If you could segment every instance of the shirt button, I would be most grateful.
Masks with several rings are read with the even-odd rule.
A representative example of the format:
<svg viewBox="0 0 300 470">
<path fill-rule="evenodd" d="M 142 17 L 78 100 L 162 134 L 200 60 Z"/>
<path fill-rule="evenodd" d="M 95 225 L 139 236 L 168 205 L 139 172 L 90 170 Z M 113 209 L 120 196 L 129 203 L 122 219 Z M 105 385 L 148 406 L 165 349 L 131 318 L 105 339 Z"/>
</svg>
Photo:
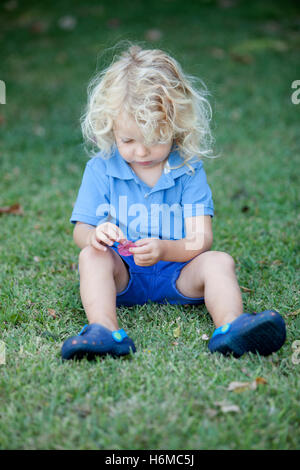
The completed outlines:
<svg viewBox="0 0 300 470">
<path fill-rule="evenodd" d="M 146 197 L 144 198 L 148 197 L 148 193 L 145 193 L 144 197 Z"/>
</svg>

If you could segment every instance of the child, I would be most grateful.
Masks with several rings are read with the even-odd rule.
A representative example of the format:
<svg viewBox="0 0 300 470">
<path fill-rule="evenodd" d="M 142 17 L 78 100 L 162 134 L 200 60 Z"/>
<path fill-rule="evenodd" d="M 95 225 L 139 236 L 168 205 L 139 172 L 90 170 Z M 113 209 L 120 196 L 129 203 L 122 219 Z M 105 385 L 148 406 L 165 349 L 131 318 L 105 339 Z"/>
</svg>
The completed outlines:
<svg viewBox="0 0 300 470">
<path fill-rule="evenodd" d="M 95 144 L 100 151 L 88 161 L 70 221 L 74 224 L 74 240 L 81 250 L 79 257 L 80 291 L 82 302 L 89 322 L 77 336 L 67 339 L 62 346 L 62 357 L 66 359 L 86 357 L 90 359 L 98 355 L 122 356 L 136 351 L 133 340 L 117 325 L 116 306 L 142 305 L 149 300 L 160 303 L 181 304 L 205 304 L 216 328 L 208 345 L 210 351 L 239 357 L 246 352 L 257 352 L 265 356 L 277 350 L 284 344 L 286 334 L 284 321 L 277 312 L 269 310 L 256 314 L 243 313 L 242 295 L 236 278 L 234 261 L 230 255 L 219 251 L 210 251 L 213 239 L 212 231 L 213 203 L 201 158 L 210 156 L 212 139 L 209 125 L 211 109 L 203 90 L 199 91 L 193 84 L 193 79 L 184 74 L 176 60 L 160 50 L 144 50 L 137 46 L 132 46 L 91 82 L 89 101 L 82 125 L 84 136 Z M 129 239 L 132 248 L 126 249 Z"/>
</svg>

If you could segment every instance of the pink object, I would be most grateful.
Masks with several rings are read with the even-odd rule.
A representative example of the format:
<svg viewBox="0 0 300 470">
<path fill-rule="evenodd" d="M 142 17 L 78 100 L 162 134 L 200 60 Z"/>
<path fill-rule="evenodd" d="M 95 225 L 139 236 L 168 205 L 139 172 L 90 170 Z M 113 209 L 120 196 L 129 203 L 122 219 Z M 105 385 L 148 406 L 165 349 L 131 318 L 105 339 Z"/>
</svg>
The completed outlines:
<svg viewBox="0 0 300 470">
<path fill-rule="evenodd" d="M 120 255 L 125 256 L 131 256 L 134 254 L 132 253 L 127 250 L 131 247 L 135 247 L 136 246 L 135 243 L 132 242 L 128 240 L 124 241 L 126 242 L 119 243 L 118 247 L 118 251 Z"/>
</svg>

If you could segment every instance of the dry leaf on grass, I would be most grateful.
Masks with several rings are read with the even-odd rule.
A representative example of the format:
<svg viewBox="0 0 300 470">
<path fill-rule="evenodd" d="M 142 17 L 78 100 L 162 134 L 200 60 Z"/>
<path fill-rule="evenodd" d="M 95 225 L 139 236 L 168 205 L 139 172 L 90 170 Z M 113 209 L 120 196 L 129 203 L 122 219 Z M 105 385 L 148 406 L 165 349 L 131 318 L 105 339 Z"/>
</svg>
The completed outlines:
<svg viewBox="0 0 300 470">
<path fill-rule="evenodd" d="M 162 31 L 161 31 L 157 29 L 150 29 L 145 32 L 145 38 L 150 41 L 156 41 L 161 39 L 162 35 Z"/>
<path fill-rule="evenodd" d="M 228 403 L 224 401 L 220 402 L 216 402 L 215 404 L 220 407 L 220 408 L 223 413 L 234 412 L 239 412 L 241 411 L 239 406 L 234 404 Z"/>
<path fill-rule="evenodd" d="M 119 28 L 121 23 L 119 18 L 110 18 L 107 22 L 107 26 L 111 29 L 115 29 Z"/>
<path fill-rule="evenodd" d="M 9 214 L 20 215 L 24 215 L 24 212 L 20 204 L 17 203 L 10 206 L 0 207 L 0 214 Z"/>
<path fill-rule="evenodd" d="M 239 62 L 243 64 L 249 64 L 253 62 L 253 57 L 247 54 L 242 54 L 232 53 L 231 51 L 230 55 L 231 59 L 237 62 Z"/>
<path fill-rule="evenodd" d="M 202 340 L 207 341 L 209 340 L 209 336 L 207 334 L 203 334 L 201 337 Z"/>
<path fill-rule="evenodd" d="M 224 413 L 233 412 L 240 412 L 240 410 L 239 406 L 235 405 L 224 405 L 221 407 L 221 411 Z"/>
<path fill-rule="evenodd" d="M 296 316 L 300 314 L 300 309 L 296 310 L 292 312 L 287 313 L 287 316 Z"/>
<path fill-rule="evenodd" d="M 48 308 L 48 313 L 51 317 L 55 319 L 57 318 L 56 313 L 54 309 Z"/>
<path fill-rule="evenodd" d="M 244 292 L 251 293 L 249 292 L 254 292 L 253 289 L 248 288 L 243 286 L 240 286 L 241 290 Z"/>
<path fill-rule="evenodd" d="M 237 393 L 242 392 L 248 390 L 255 390 L 259 384 L 263 385 L 267 384 L 267 381 L 262 377 L 257 377 L 254 381 L 248 382 L 240 382 L 234 381 L 230 383 L 227 389 L 229 391 L 233 391 Z"/>
<path fill-rule="evenodd" d="M 58 25 L 61 29 L 65 30 L 69 30 L 69 31 L 73 30 L 76 26 L 77 22 L 77 20 L 74 16 L 70 15 L 68 15 L 61 17 L 58 21 Z"/>
<path fill-rule="evenodd" d="M 176 339 L 177 338 L 180 336 L 180 326 L 176 327 L 173 331 L 173 335 Z"/>
</svg>

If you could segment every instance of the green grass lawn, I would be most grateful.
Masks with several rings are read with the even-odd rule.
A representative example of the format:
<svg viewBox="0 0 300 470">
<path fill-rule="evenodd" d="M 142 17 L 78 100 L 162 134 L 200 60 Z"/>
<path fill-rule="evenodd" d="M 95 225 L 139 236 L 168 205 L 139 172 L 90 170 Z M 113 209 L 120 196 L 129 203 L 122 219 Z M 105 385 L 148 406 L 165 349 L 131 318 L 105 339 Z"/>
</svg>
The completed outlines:
<svg viewBox="0 0 300 470">
<path fill-rule="evenodd" d="M 293 1 L 191 1 L 187 3 L 176 0 L 82 2 L 64 0 L 48 2 L 7 2 L 0 7 L 0 79 L 6 83 L 6 105 L 0 104 L 1 207 L 19 203 L 24 215 L 7 214 L 0 216 L 1 267 L 0 336 L 6 347 L 6 363 L 0 366 L 0 449 L 295 449 L 300 447 L 300 364 L 293 362 L 293 341 L 300 340 L 299 271 L 299 127 L 300 105 L 291 104 L 292 82 L 299 78 L 300 12 Z M 211 92 L 215 149 L 222 157 L 204 162 L 215 205 L 213 249 L 229 252 L 236 260 L 239 283 L 251 291 L 243 293 L 246 312 L 275 308 L 284 316 L 287 326 L 287 341 L 280 351 L 267 358 L 249 354 L 237 360 L 210 354 L 202 334 L 211 335 L 214 327 L 205 306 L 189 307 L 153 304 L 118 309 L 120 324 L 134 340 L 139 352 L 130 358 L 62 363 L 59 350 L 65 338 L 78 333 L 86 321 L 80 298 L 76 267 L 79 251 L 72 239 L 72 227 L 69 220 L 87 159 L 78 123 L 86 101 L 86 87 L 95 70 L 110 61 L 111 55 L 104 50 L 123 39 L 144 41 L 144 45 L 165 49 L 179 60 L 186 71 L 202 78 Z M 227 389 L 232 381 L 250 382 L 262 376 L 268 383 L 239 393 Z M 73 29 L 61 29 L 58 22 L 65 15 L 77 19 Z M 155 41 L 146 39 L 151 29 L 158 29 L 162 36 Z M 236 411 L 226 412 L 224 404 L 237 405 Z"/>
</svg>

